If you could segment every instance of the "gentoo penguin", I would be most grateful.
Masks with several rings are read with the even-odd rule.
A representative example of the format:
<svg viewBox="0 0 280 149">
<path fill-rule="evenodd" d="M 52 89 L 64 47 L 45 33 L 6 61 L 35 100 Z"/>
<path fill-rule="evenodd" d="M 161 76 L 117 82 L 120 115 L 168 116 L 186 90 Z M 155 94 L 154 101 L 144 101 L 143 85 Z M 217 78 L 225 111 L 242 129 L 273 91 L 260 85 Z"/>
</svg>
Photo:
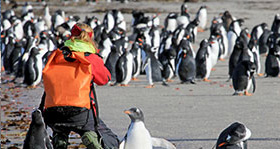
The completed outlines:
<svg viewBox="0 0 280 149">
<path fill-rule="evenodd" d="M 162 52 L 159 56 L 159 59 L 163 67 L 162 74 L 162 78 L 163 76 L 164 81 L 171 82 L 172 82 L 171 78 L 175 77 L 176 72 L 175 71 L 175 62 L 176 56 L 177 52 L 176 54 L 176 50 L 173 45 L 170 49 L 167 49 Z"/>
<path fill-rule="evenodd" d="M 163 69 L 162 65 L 151 50 L 151 49 L 150 45 L 146 44 L 142 46 L 146 56 L 142 64 L 142 70 L 145 70 L 146 75 L 149 85 L 145 87 L 147 88 L 153 88 L 154 86 L 154 82 L 156 82 L 163 81 L 161 71 Z"/>
<path fill-rule="evenodd" d="M 141 69 L 141 65 L 142 61 L 141 56 L 141 49 L 139 45 L 141 43 L 135 42 L 132 45 L 132 47 L 130 51 L 132 53 L 133 57 L 133 67 L 132 80 L 137 81 L 135 80 L 139 80 L 136 78 L 140 75 Z"/>
<path fill-rule="evenodd" d="M 65 22 L 65 17 L 64 19 L 65 16 L 64 11 L 63 11 L 59 9 L 60 10 L 58 10 L 53 14 L 51 19 L 52 25 L 51 30 L 56 30 L 57 27 Z"/>
<path fill-rule="evenodd" d="M 265 62 L 265 70 L 266 76 L 270 76 L 275 77 L 279 76 L 280 72 L 280 35 L 276 33 L 274 34 L 272 34 L 268 39 L 269 50 L 268 55 Z"/>
<path fill-rule="evenodd" d="M 48 29 L 51 29 L 52 22 L 51 21 L 51 15 L 50 14 L 48 5 L 45 5 L 44 8 L 44 14 L 43 18 L 45 22 Z"/>
<path fill-rule="evenodd" d="M 112 14 L 113 16 L 115 21 L 115 25 L 113 26 L 115 26 L 122 29 L 122 30 L 126 31 L 126 22 L 125 22 L 123 14 L 122 15 L 121 11 L 114 9 L 112 10 Z"/>
<path fill-rule="evenodd" d="M 177 65 L 178 65 L 178 73 L 179 79 L 180 79 L 182 84 L 185 83 L 190 83 L 195 84 L 194 79 L 195 81 L 196 71 L 196 65 L 192 50 L 188 43 L 189 41 L 184 39 L 181 41 L 181 45 L 182 51 L 179 56 L 179 61 Z"/>
<path fill-rule="evenodd" d="M 220 134 L 217 141 L 215 149 L 247 149 L 247 141 L 251 136 L 251 132 L 244 124 L 237 122 L 235 122 L 223 130 Z"/>
<path fill-rule="evenodd" d="M 268 42 L 268 38 L 272 33 L 272 31 L 268 29 L 268 25 L 266 24 L 264 24 L 263 29 L 264 30 L 262 34 L 259 39 L 259 50 L 260 54 L 268 54 L 269 48 L 267 42 Z"/>
<path fill-rule="evenodd" d="M 113 45 L 105 30 L 104 29 L 101 35 L 101 39 L 99 44 L 99 48 L 100 50 L 99 55 L 103 57 L 102 58 L 104 63 L 105 64 L 109 55 L 111 51 L 111 48 Z"/>
<path fill-rule="evenodd" d="M 236 43 L 234 47 L 234 49 L 230 56 L 229 61 L 229 74 L 228 72 L 229 76 L 229 79 L 233 78 L 232 77 L 234 68 L 237 66 L 239 58 L 243 50 L 243 49 L 247 48 L 247 43 L 248 42 L 244 41 L 244 38 L 238 37 L 236 41 Z"/>
<path fill-rule="evenodd" d="M 116 23 L 115 22 L 114 15 L 113 17 L 112 11 L 108 11 L 105 15 L 103 21 L 104 29 L 105 29 L 107 33 L 112 32 L 110 31 L 114 29 L 112 28 L 114 28 Z"/>
<path fill-rule="evenodd" d="M 166 31 L 170 32 L 174 32 L 177 27 L 177 17 L 178 17 L 177 13 L 169 13 L 165 20 L 164 24 Z"/>
<path fill-rule="evenodd" d="M 193 43 L 194 43 L 197 35 L 197 27 L 199 23 L 199 22 L 198 18 L 195 18 L 194 20 L 190 22 L 186 28 L 186 32 L 185 36 L 188 32 L 190 36 L 189 38 L 191 38 L 189 40 Z"/>
<path fill-rule="evenodd" d="M 45 148 L 49 149 L 53 149 L 53 147 L 49 137 L 47 133 L 46 128 L 41 111 L 39 109 L 35 109 L 32 113 L 32 120 L 28 131 L 24 141 L 23 148 L 24 149 L 31 149 L 35 148 L 40 149 L 45 149 Z"/>
<path fill-rule="evenodd" d="M 33 47 L 30 52 L 30 55 L 24 67 L 25 67 L 24 72 L 24 79 L 23 83 L 27 85 L 29 87 L 33 88 L 41 82 L 42 76 L 42 71 L 43 67 L 42 62 L 42 55 L 40 53 L 38 48 L 37 47 Z"/>
<path fill-rule="evenodd" d="M 212 68 L 216 65 L 218 60 L 220 51 L 220 47 L 218 39 L 222 37 L 219 35 L 211 35 L 209 39 L 210 47 L 211 56 L 211 60 Z"/>
<path fill-rule="evenodd" d="M 227 32 L 229 31 L 230 26 L 231 22 L 232 24 L 233 18 L 229 11 L 225 11 L 222 16 L 223 24 Z"/>
<path fill-rule="evenodd" d="M 237 64 L 233 71 L 232 78 L 233 87 L 235 91 L 236 92 L 232 95 L 237 95 L 242 96 L 243 94 L 247 96 L 251 96 L 252 94 L 248 92 L 251 87 L 252 84 L 253 86 L 253 93 L 255 92 L 256 86 L 255 81 L 254 74 L 256 67 L 254 63 L 248 60 L 245 61 L 242 61 Z"/>
<path fill-rule="evenodd" d="M 210 44 L 207 39 L 205 39 L 201 41 L 200 46 L 197 53 L 195 58 L 196 66 L 196 78 L 201 79 L 208 78 L 209 76 L 207 78 L 207 74 L 210 74 L 211 69 L 212 65 L 213 64 L 209 63 L 210 56 L 209 53 L 210 52 L 208 48 L 210 48 L 209 46 Z M 208 58 L 208 62 L 207 60 Z"/>
<path fill-rule="evenodd" d="M 126 110 L 123 112 L 129 115 L 131 122 L 128 128 L 128 130 L 125 136 L 121 142 L 119 148 L 120 149 L 152 149 L 154 145 L 154 147 L 159 147 L 169 149 L 176 149 L 176 147 L 170 142 L 162 138 L 158 138 L 152 137 L 151 136 L 149 132 L 146 128 L 144 122 L 144 115 L 142 111 L 138 108 L 132 108 L 128 110 Z"/>
<path fill-rule="evenodd" d="M 201 6 L 196 15 L 196 18 L 199 20 L 198 29 L 199 32 L 203 32 L 205 30 L 207 23 L 207 6 L 203 5 L 204 6 Z"/>
<path fill-rule="evenodd" d="M 227 36 L 228 36 L 228 52 L 230 55 L 234 47 L 235 43 L 235 42 L 237 38 L 240 34 L 241 30 L 242 30 L 241 27 L 244 21 L 243 19 L 240 19 L 236 20 L 232 21 L 232 22 L 229 29 Z"/>
<path fill-rule="evenodd" d="M 272 32 L 280 34 L 280 14 L 276 14 L 274 20 L 272 24 L 271 30 Z"/>
<path fill-rule="evenodd" d="M 151 47 L 153 52 L 155 52 L 156 59 L 157 58 L 158 58 L 160 43 L 160 35 L 159 26 L 158 22 L 159 24 L 159 19 L 157 15 L 154 15 L 152 18 L 151 23 L 152 21 L 152 25 L 149 31 L 149 34 L 151 38 Z"/>
<path fill-rule="evenodd" d="M 17 42 L 16 42 L 13 50 L 9 58 L 9 63 L 11 67 L 11 72 L 15 74 L 17 74 L 18 69 L 20 61 L 20 59 L 22 54 L 23 46 L 22 47 L 23 42 L 19 41 Z"/>
<path fill-rule="evenodd" d="M 188 8 L 187 3 L 183 3 L 181 6 L 181 15 L 177 17 L 177 24 L 178 26 L 182 25 L 185 29 L 186 28 L 190 21 L 190 16 L 188 12 Z"/>
<path fill-rule="evenodd" d="M 3 54 L 3 65 L 6 73 L 9 74 L 10 74 L 12 69 L 11 67 L 12 67 L 10 63 L 10 57 L 15 47 L 15 44 L 16 42 L 14 38 L 15 38 L 13 34 L 8 34 L 7 38 L 6 36 L 5 39 L 5 46 L 4 50 L 2 54 Z"/>
<path fill-rule="evenodd" d="M 120 86 L 128 86 L 128 83 L 131 81 L 133 69 L 133 56 L 131 52 L 129 51 L 125 51 L 121 57 L 120 55 L 120 57 L 116 63 L 116 83 L 120 83 Z"/>
<path fill-rule="evenodd" d="M 24 33 L 24 35 L 28 37 L 32 36 L 35 37 L 37 33 L 36 30 L 35 23 L 34 25 L 33 20 L 30 20 L 26 22 L 23 27 Z"/>
</svg>

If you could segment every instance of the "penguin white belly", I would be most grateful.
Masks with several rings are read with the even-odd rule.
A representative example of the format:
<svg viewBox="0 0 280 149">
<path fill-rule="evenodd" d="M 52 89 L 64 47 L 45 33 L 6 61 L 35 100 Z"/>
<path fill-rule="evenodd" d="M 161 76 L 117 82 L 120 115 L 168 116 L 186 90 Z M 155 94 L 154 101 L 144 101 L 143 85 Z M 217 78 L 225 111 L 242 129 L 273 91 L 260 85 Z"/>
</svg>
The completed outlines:
<svg viewBox="0 0 280 149">
<path fill-rule="evenodd" d="M 224 52 L 221 56 L 221 58 L 226 58 L 226 57 L 228 54 L 228 40 L 227 33 L 224 27 L 221 28 L 223 40 L 224 50 Z"/>
<path fill-rule="evenodd" d="M 200 12 L 199 16 L 199 20 L 200 22 L 198 26 L 202 28 L 203 29 L 205 29 L 207 22 L 207 10 L 206 9 L 202 9 Z"/>
<path fill-rule="evenodd" d="M 23 38 L 24 34 L 23 27 L 21 23 L 20 23 L 16 25 L 15 30 L 14 29 L 15 35 L 17 40 L 21 40 Z"/>
<path fill-rule="evenodd" d="M 107 25 L 108 29 L 107 27 L 107 33 L 109 33 L 113 28 L 115 24 L 114 18 L 110 13 L 107 15 L 108 27 Z"/>
<path fill-rule="evenodd" d="M 125 79 L 123 80 L 121 84 L 128 84 L 132 77 L 133 63 L 133 56 L 130 52 L 127 56 L 127 64 L 126 68 L 127 66 L 127 71 Z"/>
<path fill-rule="evenodd" d="M 189 23 L 189 20 L 187 16 L 180 16 L 177 18 L 177 22 L 178 26 L 180 25 L 184 25 L 183 26 L 185 29 Z"/>
<path fill-rule="evenodd" d="M 252 50 L 253 54 L 254 53 L 256 54 L 252 56 L 256 56 L 257 62 L 257 74 L 261 73 L 261 65 L 259 51 L 256 49 L 259 49 L 254 46 Z"/>
<path fill-rule="evenodd" d="M 42 71 L 43 67 L 42 58 L 41 54 L 38 54 L 36 57 L 36 62 L 34 67 L 35 67 L 36 70 L 37 68 L 37 73 L 39 74 L 36 74 L 36 79 L 33 83 L 32 86 L 36 86 L 37 85 L 41 82 L 42 76 Z"/>
<path fill-rule="evenodd" d="M 137 55 L 136 60 L 138 65 L 137 66 L 135 74 L 133 76 L 134 78 L 138 77 L 139 73 L 140 75 L 141 65 L 141 49 L 139 49 L 141 48 L 137 49 Z"/>
<path fill-rule="evenodd" d="M 280 59 L 278 57 L 277 60 L 279 68 L 279 72 L 280 70 Z"/>
<path fill-rule="evenodd" d="M 109 38 L 105 40 L 103 44 L 104 48 L 101 52 L 100 54 L 103 58 L 103 62 L 105 63 L 111 51 L 111 48 L 112 44 Z"/>
<path fill-rule="evenodd" d="M 211 49 L 212 57 L 211 55 L 212 59 L 211 57 L 212 61 L 212 66 L 213 68 L 216 64 L 218 60 L 219 52 L 219 48 L 218 41 L 215 41 L 214 45 L 213 43 Z"/>
<path fill-rule="evenodd" d="M 252 80 L 249 76 L 248 78 L 248 83 L 246 89 L 246 91 L 249 91 L 252 85 Z M 250 73 L 250 72 L 249 71 L 249 73 Z"/>
<path fill-rule="evenodd" d="M 152 149 L 152 141 L 151 136 L 149 132 L 145 127 L 145 126 L 143 122 L 135 122 L 131 124 L 127 134 L 127 136 L 124 149 Z"/>
<path fill-rule="evenodd" d="M 170 60 L 170 64 L 172 65 L 169 68 L 170 73 L 168 77 L 168 79 L 171 79 L 175 75 L 174 73 L 174 69 L 175 69 L 175 59 Z M 172 67 L 172 68 L 171 68 Z"/>
<path fill-rule="evenodd" d="M 169 19 L 168 21 L 168 25 L 166 29 L 168 31 L 174 32 L 177 26 L 177 20 L 175 19 Z"/>
<path fill-rule="evenodd" d="M 235 45 L 236 40 L 237 38 L 236 34 L 232 31 L 229 31 L 228 34 L 228 50 L 229 56 L 231 54 Z"/>
<path fill-rule="evenodd" d="M 146 68 L 145 69 L 146 75 L 149 85 L 153 85 L 152 74 L 152 70 L 151 61 L 149 58 L 147 62 L 148 63 Z"/>
</svg>

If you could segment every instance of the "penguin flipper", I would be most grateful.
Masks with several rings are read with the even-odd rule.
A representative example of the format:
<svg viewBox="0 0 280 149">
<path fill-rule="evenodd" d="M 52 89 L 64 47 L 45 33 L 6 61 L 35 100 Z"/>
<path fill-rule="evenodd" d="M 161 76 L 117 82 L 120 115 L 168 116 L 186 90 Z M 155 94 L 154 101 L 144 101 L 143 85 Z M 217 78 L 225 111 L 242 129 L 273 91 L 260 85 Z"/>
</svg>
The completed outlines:
<svg viewBox="0 0 280 149">
<path fill-rule="evenodd" d="M 252 79 L 253 91 L 252 91 L 254 94 L 256 87 L 256 83 L 254 75 L 252 75 L 252 76 L 251 80 Z"/>
<path fill-rule="evenodd" d="M 174 145 L 170 142 L 165 139 L 161 138 L 158 138 L 152 137 L 152 145 L 155 147 L 160 147 L 168 149 L 176 149 L 175 145 Z"/>
</svg>

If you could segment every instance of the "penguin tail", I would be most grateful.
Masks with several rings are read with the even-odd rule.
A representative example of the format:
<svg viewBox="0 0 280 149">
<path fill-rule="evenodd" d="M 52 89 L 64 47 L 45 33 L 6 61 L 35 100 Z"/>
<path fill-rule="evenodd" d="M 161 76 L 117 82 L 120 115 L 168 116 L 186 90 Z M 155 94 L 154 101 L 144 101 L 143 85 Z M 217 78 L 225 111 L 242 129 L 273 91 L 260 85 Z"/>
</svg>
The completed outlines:
<svg viewBox="0 0 280 149">
<path fill-rule="evenodd" d="M 169 87 L 169 84 L 165 81 L 163 81 L 162 84 L 164 86 Z"/>
</svg>

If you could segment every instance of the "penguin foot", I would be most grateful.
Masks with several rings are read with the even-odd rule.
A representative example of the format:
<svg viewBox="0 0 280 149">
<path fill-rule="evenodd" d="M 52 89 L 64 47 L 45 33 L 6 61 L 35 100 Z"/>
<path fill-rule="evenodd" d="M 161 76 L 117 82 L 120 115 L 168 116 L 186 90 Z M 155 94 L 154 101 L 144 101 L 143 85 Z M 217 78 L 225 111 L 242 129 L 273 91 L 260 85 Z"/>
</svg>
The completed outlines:
<svg viewBox="0 0 280 149">
<path fill-rule="evenodd" d="M 162 85 L 167 86 L 169 86 L 169 84 L 164 81 L 163 80 Z"/>
<path fill-rule="evenodd" d="M 198 28 L 197 31 L 200 32 L 204 32 L 204 29 L 200 28 Z"/>
<path fill-rule="evenodd" d="M 131 79 L 134 81 L 140 81 L 140 80 L 134 77 Z"/>
<path fill-rule="evenodd" d="M 37 87 L 34 85 L 29 85 L 31 86 L 27 86 L 27 89 L 35 89 Z"/>
<path fill-rule="evenodd" d="M 119 86 L 125 87 L 129 87 L 129 85 L 127 84 L 120 84 Z"/>
<path fill-rule="evenodd" d="M 209 80 L 206 78 L 204 78 L 203 81 L 206 82 L 211 82 L 211 80 Z"/>
<path fill-rule="evenodd" d="M 165 81 L 170 82 L 174 82 L 174 80 L 168 79 Z"/>
<path fill-rule="evenodd" d="M 265 76 L 263 75 L 265 74 L 261 73 L 256 74 L 260 77 Z"/>
<path fill-rule="evenodd" d="M 218 59 L 221 61 L 225 61 L 225 59 L 223 58 Z"/>
<path fill-rule="evenodd" d="M 244 95 L 248 96 L 252 96 L 252 94 L 247 91 L 246 92 L 245 90 Z"/>
<path fill-rule="evenodd" d="M 1 67 L 1 72 L 4 72 L 5 70 L 4 66 Z"/>
<path fill-rule="evenodd" d="M 211 71 L 216 71 L 216 68 L 212 68 Z"/>
<path fill-rule="evenodd" d="M 145 86 L 145 88 L 154 88 L 154 85 L 147 85 L 149 86 Z"/>
</svg>

